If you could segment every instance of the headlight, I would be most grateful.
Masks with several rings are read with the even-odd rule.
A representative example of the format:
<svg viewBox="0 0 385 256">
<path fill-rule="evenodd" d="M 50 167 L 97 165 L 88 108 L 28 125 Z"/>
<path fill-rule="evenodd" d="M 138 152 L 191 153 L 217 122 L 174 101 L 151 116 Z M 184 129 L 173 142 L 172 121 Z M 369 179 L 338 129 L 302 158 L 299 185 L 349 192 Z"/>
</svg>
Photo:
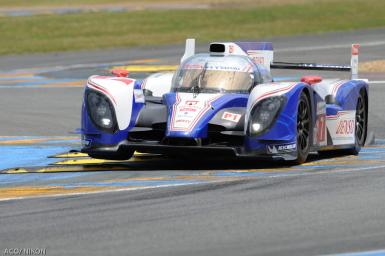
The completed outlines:
<svg viewBox="0 0 385 256">
<path fill-rule="evenodd" d="M 115 120 L 113 108 L 108 98 L 100 93 L 93 91 L 89 90 L 86 94 L 86 99 L 87 109 L 90 117 L 92 121 L 97 127 L 110 132 L 114 132 L 115 126 Z"/>
<path fill-rule="evenodd" d="M 252 136 L 258 135 L 270 128 L 280 112 L 286 102 L 286 96 L 274 96 L 276 97 L 271 97 L 264 99 L 257 103 L 251 111 L 249 121 L 248 130 L 248 134 Z"/>
</svg>

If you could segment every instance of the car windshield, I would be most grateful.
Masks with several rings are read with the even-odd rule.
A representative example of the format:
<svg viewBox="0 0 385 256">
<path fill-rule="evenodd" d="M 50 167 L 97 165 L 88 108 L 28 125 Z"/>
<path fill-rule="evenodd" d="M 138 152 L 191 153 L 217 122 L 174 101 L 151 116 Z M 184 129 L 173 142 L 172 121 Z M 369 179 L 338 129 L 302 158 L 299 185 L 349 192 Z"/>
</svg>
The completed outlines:
<svg viewBox="0 0 385 256">
<path fill-rule="evenodd" d="M 173 90 L 181 92 L 207 93 L 228 92 L 248 92 L 254 81 L 254 75 L 251 62 L 246 57 L 234 55 L 220 56 L 212 56 L 205 54 L 198 54 L 186 60 L 179 68 L 173 81 Z"/>
</svg>

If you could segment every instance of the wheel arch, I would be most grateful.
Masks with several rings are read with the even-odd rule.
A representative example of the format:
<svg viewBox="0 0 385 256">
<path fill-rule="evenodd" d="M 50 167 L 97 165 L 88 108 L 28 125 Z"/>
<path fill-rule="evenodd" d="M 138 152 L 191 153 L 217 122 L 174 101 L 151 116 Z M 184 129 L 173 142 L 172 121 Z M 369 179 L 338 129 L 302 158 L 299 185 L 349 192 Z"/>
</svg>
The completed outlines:
<svg viewBox="0 0 385 256">
<path fill-rule="evenodd" d="M 307 86 L 303 86 L 301 91 L 298 95 L 299 98 L 303 92 L 304 93 L 308 99 L 311 110 L 311 118 L 310 123 L 311 121 L 310 136 L 310 147 L 312 148 L 314 145 L 313 140 L 314 142 L 313 138 L 314 130 L 313 132 L 314 123 L 317 118 L 317 112 L 316 107 L 317 103 L 314 96 L 313 90 L 311 87 Z"/>
<path fill-rule="evenodd" d="M 309 86 L 304 85 L 298 92 L 297 108 L 297 112 L 296 114 L 298 119 L 298 109 L 300 105 L 300 102 L 303 101 L 303 98 L 306 98 L 309 110 L 309 117 L 308 140 L 308 145 L 306 150 L 304 151 L 298 147 L 300 147 L 298 140 L 298 127 L 296 127 L 297 133 L 297 158 L 294 162 L 298 164 L 304 163 L 306 160 L 310 151 L 312 151 L 313 145 L 313 129 L 314 125 L 313 123 L 315 119 L 314 115 L 316 114 L 314 104 L 316 104 L 312 92 L 312 88 L 307 87 Z M 300 128 L 304 130 L 304 127 Z"/>
</svg>

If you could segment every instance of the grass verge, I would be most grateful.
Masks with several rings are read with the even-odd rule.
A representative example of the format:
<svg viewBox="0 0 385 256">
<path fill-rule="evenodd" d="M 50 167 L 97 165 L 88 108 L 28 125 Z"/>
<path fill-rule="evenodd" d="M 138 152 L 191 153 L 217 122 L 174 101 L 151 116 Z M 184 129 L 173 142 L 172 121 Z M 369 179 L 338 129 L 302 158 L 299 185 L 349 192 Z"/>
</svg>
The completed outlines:
<svg viewBox="0 0 385 256">
<path fill-rule="evenodd" d="M 317 3 L 306 3 L 256 7 L 245 9 L 224 8 L 205 10 L 179 10 L 139 11 L 124 13 L 109 13 L 105 12 L 95 13 L 59 15 L 47 15 L 23 17 L 0 17 L 0 24 L 1 37 L 0 44 L 0 54 L 13 54 L 37 52 L 43 52 L 124 47 L 132 47 L 142 45 L 156 45 L 182 43 L 187 37 L 195 37 L 200 42 L 206 42 L 214 40 L 235 40 L 244 39 L 255 40 L 275 36 L 370 28 L 385 26 L 385 16 L 383 12 L 385 8 L 385 1 L 377 0 L 324 0 Z"/>
<path fill-rule="evenodd" d="M 135 5 L 139 6 L 149 4 L 164 4 L 173 3 L 171 4 L 180 3 L 193 3 L 206 4 L 214 6 L 218 6 L 229 5 L 234 6 L 234 1 L 238 5 L 254 6 L 261 5 L 279 5 L 291 3 L 297 3 L 313 1 L 318 1 L 316 0 L 235 0 L 237 1 L 231 0 L 172 0 L 26 0 L 0 0 L 0 8 L 8 8 L 43 7 L 57 7 L 80 6 L 85 5 L 89 6 L 96 5 L 112 5 L 116 4 L 123 5 Z"/>
</svg>

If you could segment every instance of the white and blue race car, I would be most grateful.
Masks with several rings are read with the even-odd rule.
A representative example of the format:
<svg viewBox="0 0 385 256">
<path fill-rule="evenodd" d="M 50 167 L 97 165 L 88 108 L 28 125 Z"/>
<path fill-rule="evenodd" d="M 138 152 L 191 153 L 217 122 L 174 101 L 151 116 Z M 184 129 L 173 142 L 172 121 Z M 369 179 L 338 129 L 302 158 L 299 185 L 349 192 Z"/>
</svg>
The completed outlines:
<svg viewBox="0 0 385 256">
<path fill-rule="evenodd" d="M 366 139 L 368 118 L 368 82 L 357 78 L 359 45 L 352 45 L 351 66 L 345 66 L 273 62 L 273 48 L 271 43 L 261 42 L 240 42 L 210 43 L 209 53 L 195 54 L 195 39 L 187 39 L 186 50 L 179 67 L 175 73 L 156 73 L 141 81 L 127 77 L 127 72 L 117 70 L 113 72 L 114 76 L 90 76 L 85 87 L 81 125 L 82 151 L 95 158 L 122 160 L 130 158 L 135 151 L 176 156 L 194 156 L 204 155 L 246 157 L 287 160 L 299 163 L 305 162 L 310 152 L 338 150 L 351 154 L 358 154 Z M 309 70 L 352 71 L 352 80 L 324 79 L 318 76 L 303 76 L 300 81 L 284 82 L 276 82 L 272 79 L 270 68 Z"/>
</svg>

